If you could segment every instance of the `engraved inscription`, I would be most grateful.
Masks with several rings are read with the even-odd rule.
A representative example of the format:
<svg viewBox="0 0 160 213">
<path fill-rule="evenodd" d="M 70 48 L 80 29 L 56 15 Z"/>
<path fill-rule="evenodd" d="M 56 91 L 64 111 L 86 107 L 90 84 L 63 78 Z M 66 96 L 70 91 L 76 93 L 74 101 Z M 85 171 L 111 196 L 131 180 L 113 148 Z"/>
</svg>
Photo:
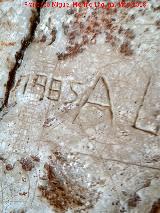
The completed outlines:
<svg viewBox="0 0 160 213">
<path fill-rule="evenodd" d="M 60 80 L 52 79 L 50 85 L 48 94 L 47 98 L 51 100 L 58 101 L 60 97 L 61 91 L 62 82 Z"/>
<path fill-rule="evenodd" d="M 68 103 L 73 103 L 77 101 L 79 97 L 80 94 L 79 93 L 77 87 L 78 89 L 80 85 L 84 85 L 80 82 L 75 81 L 71 81 L 69 82 L 70 86 L 70 91 L 74 94 L 74 98 L 70 100 L 70 99 L 64 102 L 67 104 Z"/>
<path fill-rule="evenodd" d="M 91 93 L 87 102 L 88 103 L 89 103 L 102 106 L 110 107 L 110 103 L 109 92 L 106 81 L 105 80 L 103 77 L 101 77 L 97 80 L 99 81 L 95 84 L 95 87 L 94 87 L 92 92 Z"/>
<path fill-rule="evenodd" d="M 15 85 L 15 86 L 12 91 L 13 92 L 19 87 L 20 87 L 19 90 L 20 92 L 21 90 L 22 94 L 24 94 L 26 90 L 27 85 L 29 80 L 29 76 L 31 75 L 23 75 L 25 76 L 20 76 L 20 78 Z"/>
<path fill-rule="evenodd" d="M 38 74 L 31 74 L 33 75 L 28 75 L 20 76 L 12 92 L 16 92 L 16 94 L 19 93 L 17 94 L 27 95 L 27 93 L 36 95 L 37 98 L 38 96 L 38 100 L 43 100 L 44 97 L 46 97 L 51 100 L 58 101 L 60 97 L 61 91 L 62 82 L 60 80 L 54 79 L 48 79 L 46 75 Z M 47 84 L 49 84 L 49 88 L 47 88 Z"/>
<path fill-rule="evenodd" d="M 13 95 L 11 96 L 10 97 L 10 98 L 14 104 L 17 103 L 17 98 L 20 96 L 25 94 L 26 90 L 29 80 L 30 75 L 23 75 L 25 76 L 20 76 L 20 77 L 16 83 L 13 89 L 12 90 Z"/>
<path fill-rule="evenodd" d="M 73 121 L 73 124 L 77 118 L 78 117 L 83 106 L 88 103 L 88 104 L 92 104 L 97 105 L 103 108 L 107 108 L 106 107 L 109 109 L 110 113 L 111 121 L 113 117 L 113 115 L 112 111 L 110 95 L 108 85 L 104 77 L 98 77 L 92 87 L 88 88 L 84 95 L 82 97 L 79 103 L 79 108 L 77 113 Z"/>
<path fill-rule="evenodd" d="M 84 85 L 83 83 L 74 81 L 69 81 L 69 86 L 71 95 L 67 97 L 67 101 L 64 101 L 64 103 L 76 103 L 78 107 L 77 107 L 75 115 L 73 122 L 76 120 L 80 113 L 82 108 L 87 104 L 93 105 L 99 107 L 100 110 L 105 110 L 107 109 L 110 114 L 110 119 L 112 122 L 113 118 L 112 105 L 108 83 L 104 76 L 98 76 L 94 82 L 92 86 L 89 87 L 84 91 L 80 85 Z M 28 75 L 20 76 L 20 78 L 17 82 L 13 90 L 16 95 L 26 95 L 27 93 L 37 95 L 34 98 L 38 97 L 38 100 L 43 100 L 44 96 L 45 97 L 52 101 L 59 101 L 60 97 L 61 97 L 63 81 L 53 78 L 49 78 L 45 75 L 41 74 Z M 157 100 L 154 107 L 153 107 L 151 103 L 147 101 L 148 99 L 148 94 L 151 89 L 157 84 L 154 83 L 151 87 L 151 78 L 149 78 L 145 88 L 141 103 L 138 109 L 133 126 L 136 129 L 152 134 L 157 135 L 160 128 L 160 114 L 158 110 L 155 106 L 157 107 L 158 105 Z M 159 99 L 156 97 L 154 97 L 154 101 Z M 146 109 L 149 109 L 149 115 L 146 110 Z M 153 94 L 150 94 L 151 98 L 153 97 Z M 82 89 L 84 93 L 80 90 Z"/>
<path fill-rule="evenodd" d="M 159 103 L 160 97 L 157 97 L 157 93 L 153 92 L 159 90 L 158 85 L 160 85 L 155 82 L 154 83 L 150 77 L 149 79 L 144 92 L 141 103 L 137 111 L 137 113 L 133 127 L 140 130 L 157 136 L 160 128 L 160 112 L 159 107 L 160 109 Z"/>
<path fill-rule="evenodd" d="M 31 85 L 33 89 L 33 92 L 39 95 L 39 100 L 43 100 L 44 96 L 45 89 L 47 80 L 47 76 L 43 75 L 36 75 L 32 80 L 32 85 Z"/>
</svg>

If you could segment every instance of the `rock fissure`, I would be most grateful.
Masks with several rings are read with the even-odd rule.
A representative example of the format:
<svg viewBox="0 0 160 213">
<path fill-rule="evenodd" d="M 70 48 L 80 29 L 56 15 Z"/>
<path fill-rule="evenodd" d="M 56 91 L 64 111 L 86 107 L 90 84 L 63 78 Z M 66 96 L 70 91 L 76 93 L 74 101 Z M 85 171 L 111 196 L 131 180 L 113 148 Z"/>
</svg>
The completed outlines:
<svg viewBox="0 0 160 213">
<path fill-rule="evenodd" d="M 38 8 L 34 11 L 32 11 L 32 15 L 30 19 L 30 28 L 28 36 L 22 40 L 21 45 L 21 46 L 20 50 L 16 53 L 15 58 L 16 61 L 14 65 L 11 69 L 8 76 L 8 80 L 6 86 L 6 90 L 5 92 L 3 104 L 0 110 L 1 111 L 6 107 L 8 106 L 8 101 L 11 89 L 13 88 L 15 81 L 16 72 L 21 65 L 24 55 L 25 52 L 28 47 L 32 42 L 34 38 L 35 32 L 37 27 L 40 22 L 40 12 L 41 8 Z M 46 2 L 46 0 L 41 0 L 40 2 L 42 3 Z M 38 3 L 39 1 L 37 0 Z"/>
</svg>

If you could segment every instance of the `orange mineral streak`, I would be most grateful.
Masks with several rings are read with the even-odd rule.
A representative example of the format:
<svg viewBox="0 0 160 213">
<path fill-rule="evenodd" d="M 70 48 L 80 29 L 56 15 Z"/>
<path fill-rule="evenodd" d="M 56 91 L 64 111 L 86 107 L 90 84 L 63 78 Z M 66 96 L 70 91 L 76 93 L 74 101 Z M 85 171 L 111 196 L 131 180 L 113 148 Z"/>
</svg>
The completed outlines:
<svg viewBox="0 0 160 213">
<path fill-rule="evenodd" d="M 0 41 L 0 46 L 13 46 L 17 43 L 15 42 L 8 42 Z"/>
</svg>

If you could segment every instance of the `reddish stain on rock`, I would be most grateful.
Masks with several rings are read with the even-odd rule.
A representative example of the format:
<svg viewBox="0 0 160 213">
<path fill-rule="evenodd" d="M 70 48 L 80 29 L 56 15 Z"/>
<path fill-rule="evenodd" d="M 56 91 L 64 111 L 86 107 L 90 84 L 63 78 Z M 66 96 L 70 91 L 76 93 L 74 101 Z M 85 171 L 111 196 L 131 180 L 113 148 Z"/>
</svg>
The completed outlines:
<svg viewBox="0 0 160 213">
<path fill-rule="evenodd" d="M 135 35 L 133 31 L 134 30 L 128 29 L 125 31 L 125 35 L 127 39 L 134 39 L 135 37 Z"/>
<path fill-rule="evenodd" d="M 64 21 L 62 26 L 64 30 L 64 34 L 65 34 L 68 41 L 68 45 L 65 51 L 57 54 L 59 60 L 64 60 L 70 57 L 73 57 L 85 50 L 88 45 L 96 44 L 99 35 L 104 34 L 106 38 L 104 42 L 111 44 L 113 47 L 120 46 L 120 52 L 126 56 L 134 54 L 130 47 L 131 43 L 129 42 L 136 37 L 132 29 L 127 29 L 124 33 L 122 26 L 116 21 L 118 18 L 119 22 L 120 22 L 126 19 L 126 16 L 128 16 L 128 11 L 123 11 L 117 15 L 117 9 L 108 10 L 92 8 L 92 12 L 88 15 L 87 8 L 80 8 L 80 11 L 76 13 L 73 9 L 68 10 L 67 13 L 68 16 L 72 16 L 72 21 L 69 23 Z M 121 47 L 119 44 L 121 42 L 119 38 L 120 34 L 125 38 L 125 44 L 121 43 Z M 136 18 L 133 14 L 128 21 L 131 21 Z"/>
<path fill-rule="evenodd" d="M 22 166 L 22 169 L 26 171 L 30 171 L 34 168 L 34 164 L 33 163 L 29 158 L 21 158 L 20 162 Z"/>
<path fill-rule="evenodd" d="M 10 42 L 0 41 L 0 46 L 13 46 L 17 43 L 15 42 Z"/>
<path fill-rule="evenodd" d="M 9 164 L 6 165 L 6 170 L 9 171 L 13 170 L 13 165 Z"/>
<path fill-rule="evenodd" d="M 151 211 L 148 213 L 160 213 L 160 199 L 157 200 L 157 201 L 153 203 Z"/>
<path fill-rule="evenodd" d="M 40 158 L 37 156 L 31 155 L 31 159 L 32 157 L 33 161 L 38 162 L 40 162 Z"/>
<path fill-rule="evenodd" d="M 132 207 L 136 207 L 138 202 L 141 201 L 140 197 L 136 194 L 135 194 L 130 198 L 129 198 L 128 202 L 128 206 Z"/>
<path fill-rule="evenodd" d="M 59 60 L 64 60 L 69 57 L 72 57 L 83 51 L 87 45 L 95 44 L 96 42 L 97 36 L 104 32 L 107 38 L 109 34 L 112 39 L 106 39 L 106 42 L 108 42 L 112 45 L 114 45 L 116 41 L 116 37 L 114 35 L 113 37 L 113 32 L 117 30 L 117 25 L 113 23 L 116 21 L 112 17 L 112 15 L 116 14 L 116 10 L 107 11 L 103 9 L 99 12 L 97 10 L 93 10 L 92 14 L 91 14 L 87 16 L 87 8 L 81 8 L 80 12 L 75 14 L 73 12 L 71 13 L 66 13 L 73 16 L 74 15 L 73 20 L 70 24 L 66 23 L 63 23 L 64 34 L 65 34 L 68 40 L 68 45 L 65 52 L 57 54 Z"/>
<path fill-rule="evenodd" d="M 121 45 L 120 49 L 120 53 L 123 53 L 125 56 L 129 56 L 133 54 L 133 51 L 130 46 L 129 42 L 125 42 Z"/>
<path fill-rule="evenodd" d="M 75 180 L 74 179 L 71 174 L 67 174 L 63 165 L 67 165 L 68 163 L 66 159 L 59 153 L 61 152 L 55 152 L 54 156 L 56 159 L 53 163 L 52 159 L 49 164 L 47 163 L 44 167 L 46 172 L 45 175 L 45 184 L 39 186 L 39 190 L 41 191 L 42 197 L 46 199 L 51 206 L 53 206 L 53 207 L 55 211 L 63 213 L 67 211 L 67 209 L 74 209 L 83 210 L 87 211 L 87 209 L 92 208 L 97 201 L 99 197 L 99 195 L 96 191 L 82 186 Z M 57 166 L 60 170 L 55 169 Z"/>
</svg>

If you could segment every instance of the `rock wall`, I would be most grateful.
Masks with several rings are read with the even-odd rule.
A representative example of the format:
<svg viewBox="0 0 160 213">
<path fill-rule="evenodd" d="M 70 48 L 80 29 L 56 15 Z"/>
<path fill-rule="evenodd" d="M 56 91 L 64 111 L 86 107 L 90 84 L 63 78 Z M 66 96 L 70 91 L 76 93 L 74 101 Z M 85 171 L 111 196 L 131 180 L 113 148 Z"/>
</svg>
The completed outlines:
<svg viewBox="0 0 160 213">
<path fill-rule="evenodd" d="M 107 10 L 102 8 L 75 8 L 31 7 L 24 1 L 0 1 L 0 61 L 0 98 L 1 102 L 0 121 L 0 212 L 5 213 L 58 213 L 82 212 L 87 213 L 116 213 L 120 212 L 135 213 L 160 213 L 160 79 L 160 67 L 159 62 L 160 52 L 160 5 L 158 1 L 149 1 L 144 8 L 112 8 Z"/>
</svg>

